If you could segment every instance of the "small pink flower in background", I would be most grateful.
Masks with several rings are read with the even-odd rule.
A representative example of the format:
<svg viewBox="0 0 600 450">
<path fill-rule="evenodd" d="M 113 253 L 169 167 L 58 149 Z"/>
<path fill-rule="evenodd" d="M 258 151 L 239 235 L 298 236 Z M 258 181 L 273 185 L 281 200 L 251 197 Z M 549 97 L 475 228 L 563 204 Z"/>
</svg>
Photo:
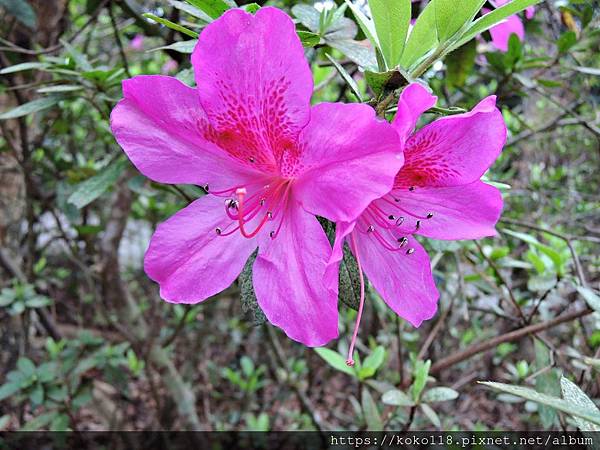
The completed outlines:
<svg viewBox="0 0 600 450">
<path fill-rule="evenodd" d="M 509 17 L 504 21 L 493 27 L 489 30 L 492 38 L 492 44 L 499 50 L 503 52 L 508 51 L 508 45 L 509 39 L 512 34 L 516 34 L 521 41 L 524 41 L 525 33 L 524 25 L 521 19 L 517 14 Z M 526 7 L 525 14 L 527 19 L 532 19 L 535 13 L 535 6 Z M 493 3 L 496 8 L 504 5 L 510 2 L 512 0 L 495 0 Z M 483 14 L 491 13 L 490 9 L 482 9 Z"/>
<path fill-rule="evenodd" d="M 161 69 L 161 73 L 166 75 L 174 72 L 177 71 L 178 67 L 178 63 L 174 60 L 170 58 L 162 65 Z"/>
<path fill-rule="evenodd" d="M 435 104 L 438 99 L 419 84 L 411 84 L 402 92 L 393 124 L 405 144 L 404 155 L 405 163 L 396 176 L 393 191 L 370 204 L 356 222 L 337 222 L 334 247 L 327 271 L 327 277 L 336 278 L 344 241 L 346 240 L 368 278 L 390 308 L 416 327 L 435 314 L 439 295 L 435 286 L 427 253 L 412 235 L 417 234 L 431 238 L 447 240 L 472 239 L 495 235 L 495 225 L 500 216 L 502 208 L 502 197 L 497 189 L 479 180 L 499 155 L 506 140 L 506 129 L 502 115 L 495 105 L 495 96 L 487 97 L 468 113 L 441 118 L 413 133 L 416 124 L 421 114 Z M 352 344 L 347 363 L 352 364 Z"/>
<path fill-rule="evenodd" d="M 131 49 L 138 51 L 142 51 L 144 48 L 144 35 L 140 34 L 136 34 L 132 40 L 131 40 L 129 45 Z"/>
<path fill-rule="evenodd" d="M 315 215 L 342 222 L 353 222 L 370 202 L 389 191 L 403 160 L 399 150 L 401 143 L 392 125 L 376 118 L 373 109 L 367 105 L 325 103 L 310 107 L 313 86 L 312 74 L 291 18 L 278 9 L 266 6 L 253 15 L 236 8 L 204 28 L 192 56 L 197 88 L 188 87 L 174 78 L 162 76 L 138 76 L 123 82 L 124 97 L 111 113 L 111 126 L 116 139 L 138 170 L 156 182 L 204 185 L 209 192 L 158 226 L 145 257 L 145 272 L 160 285 L 161 298 L 174 303 L 197 303 L 223 291 L 237 278 L 250 256 L 259 248 L 253 267 L 253 283 L 258 302 L 270 322 L 282 328 L 289 337 L 310 346 L 322 345 L 338 335 L 337 278 L 328 286 L 323 276 L 332 247 Z"/>
</svg>

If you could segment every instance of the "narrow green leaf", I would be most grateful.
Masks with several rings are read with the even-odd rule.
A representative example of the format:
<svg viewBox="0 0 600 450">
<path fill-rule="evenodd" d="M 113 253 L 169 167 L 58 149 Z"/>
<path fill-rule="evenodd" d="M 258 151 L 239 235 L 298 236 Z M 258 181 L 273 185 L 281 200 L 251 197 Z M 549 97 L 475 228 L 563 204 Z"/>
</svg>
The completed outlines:
<svg viewBox="0 0 600 450">
<path fill-rule="evenodd" d="M 100 171 L 98 174 L 84 181 L 78 185 L 73 193 L 69 197 L 67 201 L 78 208 L 82 208 L 97 199 L 113 185 L 127 166 L 127 162 L 123 159 L 119 159 Z"/>
<path fill-rule="evenodd" d="M 382 398 L 382 402 L 389 405 L 396 406 L 414 406 L 415 403 L 413 401 L 407 394 L 397 389 L 393 389 L 388 391 L 383 394 Z"/>
<path fill-rule="evenodd" d="M 379 48 L 379 42 L 378 40 L 374 22 L 363 14 L 361 10 L 353 3 L 349 0 L 344 0 L 346 5 L 348 5 L 353 13 L 357 21 L 359 26 L 369 41 L 370 41 L 374 48 Z"/>
<path fill-rule="evenodd" d="M 370 0 L 369 4 L 380 48 L 385 60 L 388 69 L 394 69 L 400 62 L 404 48 L 409 27 L 411 15 L 411 0 Z"/>
<path fill-rule="evenodd" d="M 354 94 L 361 103 L 363 100 L 360 91 L 356 82 L 348 72 L 333 58 L 327 53 L 326 56 L 333 65 L 340 75 L 349 86 Z"/>
<path fill-rule="evenodd" d="M 463 0 L 459 1 L 453 0 L 431 0 L 434 4 L 436 28 L 439 41 L 443 42 L 454 36 L 460 30 L 472 21 L 476 14 L 481 8 L 486 0 Z"/>
<path fill-rule="evenodd" d="M 198 41 L 197 39 L 192 39 L 194 40 L 181 41 L 173 43 L 168 45 L 155 48 L 149 51 L 168 50 L 173 50 L 179 52 L 179 53 L 190 54 L 192 53 Z"/>
<path fill-rule="evenodd" d="M 25 62 L 27 63 L 22 63 L 6 67 L 0 70 L 0 74 L 6 74 L 35 69 L 43 69 L 48 67 L 48 64 L 40 62 Z"/>
<path fill-rule="evenodd" d="M 450 388 L 446 387 L 433 387 L 425 392 L 422 397 L 422 402 L 427 403 L 441 402 L 454 400 L 459 396 L 458 392 Z"/>
<path fill-rule="evenodd" d="M 213 18 L 200 9 L 185 2 L 176 0 L 168 0 L 171 5 L 177 9 L 181 10 L 194 17 L 198 18 L 204 22 L 208 23 L 213 21 Z"/>
<path fill-rule="evenodd" d="M 14 382 L 10 382 L 3 384 L 5 385 L 0 386 L 0 401 L 4 400 L 4 399 L 8 398 L 20 390 L 20 382 L 16 381 L 12 381 Z"/>
<path fill-rule="evenodd" d="M 565 400 L 575 408 L 587 411 L 594 414 L 600 415 L 600 411 L 591 399 L 575 384 L 563 376 L 561 382 L 562 395 Z M 573 417 L 581 431 L 590 431 L 595 432 L 600 431 L 600 426 L 577 417 Z"/>
<path fill-rule="evenodd" d="M 600 425 L 600 413 L 592 412 L 575 407 L 563 399 L 554 397 L 537 392 L 533 389 L 496 382 L 478 382 L 494 389 L 529 400 L 552 407 L 569 415 L 583 419 L 596 425 Z"/>
<path fill-rule="evenodd" d="M 461 46 L 479 34 L 490 29 L 507 18 L 524 10 L 528 7 L 541 2 L 541 0 L 513 0 L 474 21 L 469 28 L 465 31 L 457 42 L 457 43 L 452 46 L 451 51 Z"/>
<path fill-rule="evenodd" d="M 84 89 L 82 85 L 68 85 L 64 84 L 62 85 L 57 85 L 41 88 L 36 91 L 39 93 L 56 93 L 73 92 L 78 91 Z"/>
<path fill-rule="evenodd" d="M 440 429 L 441 427 L 441 422 L 438 415 L 435 412 L 429 405 L 425 404 L 421 404 L 420 407 L 423 412 L 425 415 L 431 422 L 436 428 Z"/>
<path fill-rule="evenodd" d="M 0 416 L 0 431 L 4 430 L 9 423 L 10 423 L 11 417 L 9 414 L 4 414 L 6 415 Z"/>
<path fill-rule="evenodd" d="M 430 367 L 432 362 L 428 360 L 424 362 L 419 360 L 415 362 L 414 376 L 414 380 L 411 387 L 411 392 L 413 400 L 418 403 L 422 392 L 426 385 Z"/>
<path fill-rule="evenodd" d="M 361 404 L 368 431 L 379 431 L 383 430 L 383 422 L 382 420 L 376 404 L 373 399 L 369 391 L 365 385 L 362 390 L 361 400 Z"/>
<path fill-rule="evenodd" d="M 577 43 L 577 34 L 573 31 L 569 30 L 562 34 L 557 41 L 557 47 L 560 54 L 565 53 L 572 47 Z"/>
<path fill-rule="evenodd" d="M 354 369 L 346 364 L 346 359 L 340 354 L 330 349 L 322 347 L 318 347 L 320 348 L 315 348 L 316 353 L 322 358 L 331 366 L 337 370 L 345 373 L 350 375 L 354 377 L 356 376 Z"/>
<path fill-rule="evenodd" d="M 55 96 L 49 96 L 30 101 L 18 106 L 10 110 L 4 112 L 0 114 L 0 120 L 4 120 L 16 118 L 21 117 L 37 112 L 47 109 L 57 104 L 62 98 Z"/>
<path fill-rule="evenodd" d="M 437 33 L 435 23 L 435 6 L 433 2 L 429 2 L 417 19 L 406 44 L 403 54 L 400 61 L 400 66 L 405 69 L 411 67 L 424 57 L 437 46 L 438 42 Z"/>
<path fill-rule="evenodd" d="M 385 349 L 381 346 L 377 346 L 371 353 L 364 361 L 363 364 L 364 367 L 367 367 L 373 370 L 373 372 L 377 371 L 383 363 L 385 358 Z"/>
<path fill-rule="evenodd" d="M 40 429 L 48 425 L 57 416 L 57 412 L 48 412 L 35 417 L 31 420 L 26 423 L 19 431 L 35 431 Z"/>
<path fill-rule="evenodd" d="M 214 19 L 216 19 L 222 15 L 226 11 L 231 8 L 224 0 L 186 0 L 191 4 L 204 12 L 209 16 Z"/>
<path fill-rule="evenodd" d="M 149 13 L 144 13 L 143 16 L 163 25 L 169 28 L 182 33 L 193 38 L 197 38 L 199 34 L 196 32 L 188 29 L 167 19 L 159 17 L 153 14 Z"/>
<path fill-rule="evenodd" d="M 298 36 L 299 36 L 303 46 L 308 48 L 313 47 L 314 47 L 320 43 L 321 39 L 321 38 L 318 34 L 307 31 L 297 31 Z"/>
</svg>

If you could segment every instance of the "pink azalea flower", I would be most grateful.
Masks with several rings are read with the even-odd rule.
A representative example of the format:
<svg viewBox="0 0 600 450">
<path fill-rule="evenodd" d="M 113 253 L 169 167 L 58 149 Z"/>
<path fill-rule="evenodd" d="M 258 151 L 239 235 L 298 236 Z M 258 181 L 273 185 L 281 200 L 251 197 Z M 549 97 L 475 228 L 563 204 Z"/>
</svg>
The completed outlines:
<svg viewBox="0 0 600 450">
<path fill-rule="evenodd" d="M 480 178 L 500 154 L 506 138 L 506 129 L 501 113 L 495 106 L 495 96 L 487 97 L 468 113 L 441 118 L 413 133 L 420 115 L 435 104 L 438 99 L 419 84 L 411 84 L 402 91 L 393 125 L 406 143 L 404 151 L 405 163 L 396 176 L 393 191 L 372 203 L 355 222 L 338 222 L 336 226 L 336 239 L 327 272 L 328 279 L 337 277 L 338 264 L 342 257 L 343 243 L 347 241 L 357 260 L 374 287 L 392 310 L 416 327 L 435 314 L 439 295 L 435 286 L 427 253 L 412 235 L 417 234 L 431 238 L 447 240 L 472 239 L 495 235 L 495 225 L 502 211 L 502 196 L 496 188 L 482 182 Z M 347 362 L 352 365 L 353 347 L 364 300 L 363 292 L 354 335 Z"/>
<path fill-rule="evenodd" d="M 253 266 L 253 284 L 257 299 L 268 320 L 283 329 L 289 337 L 310 346 L 322 345 L 338 335 L 337 287 L 326 283 L 323 276 L 332 248 L 315 214 L 336 221 L 353 222 L 370 202 L 391 189 L 395 174 L 403 162 L 398 134 L 389 123 L 376 118 L 373 109 L 366 105 L 325 103 L 310 107 L 314 80 L 292 20 L 278 9 L 266 6 L 253 15 L 236 8 L 204 28 L 192 56 L 197 88 L 188 87 L 174 78 L 163 76 L 138 76 L 123 82 L 124 97 L 111 114 L 111 126 L 116 139 L 136 167 L 152 180 L 162 183 L 186 183 L 204 186 L 210 192 L 158 226 L 145 257 L 145 272 L 160 285 L 160 296 L 172 303 L 198 303 L 220 292 L 233 282 L 258 246 L 258 253 Z"/>
<path fill-rule="evenodd" d="M 136 34 L 132 40 L 130 42 L 129 46 L 134 50 L 138 51 L 142 51 L 144 48 L 144 35 L 140 34 Z"/>
<path fill-rule="evenodd" d="M 509 17 L 504 21 L 493 27 L 489 30 L 492 38 L 492 44 L 499 50 L 503 52 L 508 51 L 508 42 L 511 35 L 515 33 L 522 42 L 525 36 L 524 24 L 517 14 Z M 529 19 L 533 18 L 535 11 L 535 6 L 531 6 L 525 9 L 526 18 Z M 497 8 L 509 2 L 512 0 L 497 0 L 493 3 Z M 483 14 L 489 13 L 490 9 L 482 9 Z"/>
</svg>

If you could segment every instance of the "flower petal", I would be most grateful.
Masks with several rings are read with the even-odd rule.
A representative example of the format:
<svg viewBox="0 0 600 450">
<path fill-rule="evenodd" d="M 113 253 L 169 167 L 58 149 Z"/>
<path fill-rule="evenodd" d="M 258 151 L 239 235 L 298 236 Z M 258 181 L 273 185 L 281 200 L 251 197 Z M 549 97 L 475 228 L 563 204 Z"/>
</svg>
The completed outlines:
<svg viewBox="0 0 600 450">
<path fill-rule="evenodd" d="M 439 119 L 422 128 L 409 138 L 404 151 L 405 163 L 396 178 L 395 187 L 404 188 L 411 186 L 451 186 L 467 184 L 479 180 L 499 155 L 506 140 L 506 127 L 501 113 L 495 106 L 495 96 L 490 96 L 481 101 L 473 110 L 467 113 Z"/>
<path fill-rule="evenodd" d="M 158 226 L 145 256 L 144 267 L 149 277 L 160 284 L 160 294 L 163 299 L 175 303 L 197 303 L 226 289 L 237 277 L 243 268 L 248 258 L 257 247 L 257 239 L 245 239 L 238 231 L 229 236 L 218 236 L 215 231 L 218 226 L 225 232 L 238 225 L 225 216 L 223 198 L 207 195 L 195 201 Z"/>
<path fill-rule="evenodd" d="M 345 104 L 323 103 L 313 107 L 310 122 L 301 134 L 300 140 L 303 151 L 299 164 L 303 167 L 303 173 L 299 177 L 294 187 L 296 193 L 304 208 L 311 213 L 336 221 L 350 222 L 356 219 L 371 201 L 389 192 L 393 183 L 394 176 L 402 165 L 402 144 L 396 132 L 387 122 L 377 119 L 372 108 L 363 104 Z"/>
<path fill-rule="evenodd" d="M 124 97 L 113 110 L 111 114 L 111 128 L 117 141 L 140 172 L 155 181 L 163 183 L 205 184 L 220 189 L 231 187 L 233 180 L 243 180 L 251 176 L 252 171 L 247 169 L 210 142 L 203 138 L 198 128 L 198 122 L 205 118 L 195 89 L 188 87 L 175 78 L 162 76 L 137 76 L 123 81 L 123 89 Z"/>
<path fill-rule="evenodd" d="M 418 83 L 411 83 L 401 93 L 398 104 L 398 110 L 396 115 L 392 122 L 392 124 L 396 129 L 402 140 L 407 139 L 414 130 L 421 115 L 427 110 L 435 105 L 437 101 L 437 97 L 431 94 L 425 87 Z"/>
<path fill-rule="evenodd" d="M 384 248 L 371 235 L 354 232 L 354 236 L 358 249 L 358 254 L 364 271 L 373 286 L 391 309 L 414 326 L 419 327 L 423 321 L 432 318 L 436 311 L 439 294 L 434 283 L 428 256 L 425 250 L 412 236 L 408 237 L 408 244 L 405 249 L 414 249 L 413 253 L 409 255 L 404 251 L 391 251 Z"/>
<path fill-rule="evenodd" d="M 426 217 L 430 212 L 434 215 L 429 219 L 421 220 L 420 229 L 415 233 L 431 238 L 449 240 L 474 239 L 496 235 L 495 226 L 501 214 L 503 202 L 500 191 L 496 188 L 480 181 L 476 181 L 468 185 L 433 188 L 419 188 L 411 192 L 406 190 L 398 191 L 392 191 L 392 195 L 399 199 L 398 206 L 419 217 Z"/>
<path fill-rule="evenodd" d="M 238 158 L 246 161 L 251 160 L 260 165 L 276 165 L 279 153 L 290 145 L 309 120 L 311 98 L 313 87 L 312 74 L 305 57 L 303 48 L 292 21 L 284 12 L 272 7 L 264 7 L 253 15 L 240 9 L 228 10 L 222 17 L 210 24 L 202 31 L 192 57 L 193 64 L 201 102 L 220 145 Z"/>
<path fill-rule="evenodd" d="M 500 23 L 489 30 L 492 38 L 492 44 L 499 50 L 506 53 L 508 50 L 508 44 L 511 34 L 516 34 L 521 41 L 523 41 L 525 34 L 524 25 L 518 15 L 512 15 Z"/>
<path fill-rule="evenodd" d="M 307 213 L 296 203 L 289 208 L 281 231 L 275 239 L 266 239 L 260 243 L 258 255 L 253 267 L 253 282 L 258 302 L 270 322 L 283 329 L 289 337 L 308 346 L 320 346 L 337 337 L 338 329 L 337 295 L 327 289 L 323 280 L 327 258 L 331 249 L 327 238 L 321 226 L 315 217 Z"/>
</svg>

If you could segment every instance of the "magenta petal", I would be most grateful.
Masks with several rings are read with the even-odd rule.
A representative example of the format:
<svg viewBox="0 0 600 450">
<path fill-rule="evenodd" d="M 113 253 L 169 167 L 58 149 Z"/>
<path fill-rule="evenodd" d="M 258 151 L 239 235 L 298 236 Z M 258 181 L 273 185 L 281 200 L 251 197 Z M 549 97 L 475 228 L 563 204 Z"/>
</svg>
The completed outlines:
<svg viewBox="0 0 600 450">
<path fill-rule="evenodd" d="M 371 235 L 354 232 L 354 236 L 358 249 L 358 253 L 363 269 L 371 283 L 389 307 L 400 316 L 416 327 L 420 326 L 423 321 L 432 318 L 436 311 L 439 294 L 434 283 L 429 259 L 425 250 L 412 236 L 408 236 L 408 244 L 405 249 L 414 249 L 413 254 L 408 254 L 404 251 L 391 251 L 378 244 Z"/>
<path fill-rule="evenodd" d="M 414 130 L 421 115 L 427 110 L 435 105 L 437 101 L 437 97 L 431 94 L 425 87 L 418 83 L 412 83 L 401 92 L 398 104 L 398 110 L 396 115 L 391 124 L 396 128 L 399 135 L 403 140 L 409 137 Z"/>
<path fill-rule="evenodd" d="M 330 249 L 329 242 L 321 226 L 315 217 L 305 212 L 297 204 L 289 207 L 282 229 L 275 239 L 268 239 L 260 243 L 258 256 L 253 267 L 253 282 L 258 302 L 270 322 L 283 329 L 289 337 L 308 346 L 320 346 L 337 337 L 338 329 L 337 295 L 325 286 L 324 278 L 325 268 Z"/>
<path fill-rule="evenodd" d="M 395 186 L 399 188 L 414 186 L 453 186 L 467 184 L 479 180 L 499 155 L 506 140 L 506 127 L 501 113 L 495 106 L 495 97 L 490 96 L 480 102 L 471 112 L 439 119 L 419 130 L 408 141 L 404 151 L 405 162 L 396 179 Z"/>
<path fill-rule="evenodd" d="M 267 154 L 262 159 L 272 158 L 272 153 L 294 141 L 299 132 L 309 120 L 311 98 L 313 87 L 312 74 L 305 57 L 303 48 L 292 21 L 284 12 L 272 7 L 264 7 L 253 15 L 240 9 L 228 10 L 222 17 L 210 24 L 202 31 L 192 57 L 192 61 L 201 102 L 211 124 L 221 136 L 226 135 L 228 140 L 243 142 L 248 157 L 259 159 L 261 151 Z M 238 154 L 243 149 L 235 149 Z"/>
<path fill-rule="evenodd" d="M 509 39 L 511 34 L 516 34 L 521 41 L 523 41 L 525 34 L 524 26 L 521 20 L 517 15 L 514 15 L 509 17 L 504 21 L 493 27 L 489 30 L 492 38 L 492 44 L 499 50 L 503 52 L 507 52 Z"/>
<path fill-rule="evenodd" d="M 225 216 L 224 202 L 222 198 L 208 195 L 197 200 L 158 226 L 145 256 L 144 267 L 149 277 L 160 284 L 160 294 L 163 299 L 176 303 L 197 303 L 226 289 L 237 277 L 243 268 L 248 258 L 257 247 L 257 239 L 245 239 L 238 231 L 229 236 L 218 236 L 215 230 L 221 226 L 224 233 L 237 224 Z"/>
<path fill-rule="evenodd" d="M 372 108 L 363 104 L 345 104 L 323 103 L 313 107 L 310 122 L 300 135 L 300 141 L 303 148 L 300 163 L 303 169 L 294 187 L 297 196 L 306 210 L 334 221 L 350 222 L 356 219 L 371 201 L 387 193 L 391 189 L 394 177 L 402 164 L 402 144 L 395 130 L 387 122 L 377 119 Z"/>
<path fill-rule="evenodd" d="M 204 184 L 221 189 L 232 187 L 232 179 L 242 181 L 251 176 L 251 172 L 214 145 L 203 138 L 198 129 L 198 122 L 205 117 L 195 90 L 185 85 L 175 78 L 162 76 L 139 76 L 123 81 L 124 97 L 113 110 L 111 116 L 111 127 L 117 141 L 140 172 L 155 181 L 163 183 Z"/>
<path fill-rule="evenodd" d="M 495 226 L 501 214 L 503 203 L 500 191 L 496 188 L 480 181 L 476 181 L 468 185 L 432 188 L 423 187 L 411 192 L 405 190 L 399 191 L 391 191 L 393 195 L 400 200 L 399 205 L 411 213 L 425 218 L 430 212 L 434 215 L 430 219 L 422 220 L 418 234 L 431 238 L 449 240 L 474 239 L 496 235 Z"/>
</svg>

